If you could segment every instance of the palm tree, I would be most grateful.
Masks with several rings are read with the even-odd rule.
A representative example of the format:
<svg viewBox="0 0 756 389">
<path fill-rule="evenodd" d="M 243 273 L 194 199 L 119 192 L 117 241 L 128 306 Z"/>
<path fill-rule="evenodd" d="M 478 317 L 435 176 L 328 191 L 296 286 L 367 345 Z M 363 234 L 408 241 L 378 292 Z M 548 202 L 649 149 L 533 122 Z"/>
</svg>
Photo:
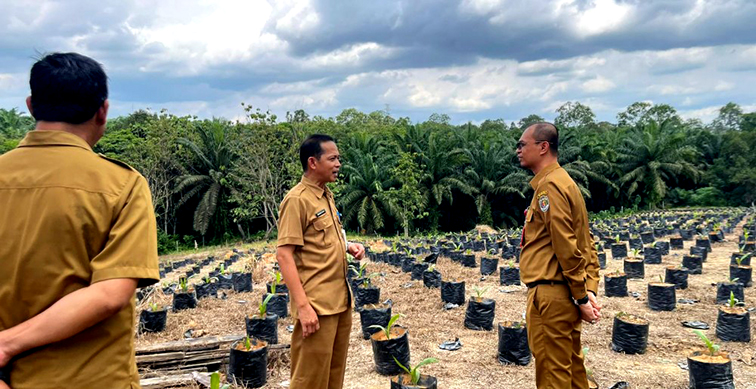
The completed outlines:
<svg viewBox="0 0 756 389">
<path fill-rule="evenodd" d="M 195 196 L 202 196 L 194 212 L 193 228 L 204 236 L 214 216 L 218 219 L 217 214 L 218 205 L 223 202 L 229 183 L 227 176 L 234 157 L 228 141 L 229 126 L 227 122 L 217 119 L 199 122 L 195 128 L 199 139 L 199 143 L 187 138 L 179 138 L 178 143 L 189 148 L 197 159 L 198 164 L 189 168 L 195 172 L 179 177 L 175 192 L 184 192 L 176 207 L 179 207 Z"/>
<path fill-rule="evenodd" d="M 385 199 L 381 194 L 395 184 L 389 173 L 387 158 L 376 157 L 369 153 L 354 153 L 342 167 L 346 184 L 342 189 L 338 204 L 344 212 L 344 224 L 348 223 L 356 216 L 361 231 L 366 230 L 369 234 L 385 226 L 385 215 L 388 205 L 384 203 Z"/>
<path fill-rule="evenodd" d="M 559 154 L 558 160 L 560 164 L 575 182 L 585 198 L 591 198 L 592 195 L 589 189 L 591 182 L 599 182 L 608 186 L 608 187 L 616 189 L 616 185 L 607 177 L 611 170 L 611 166 L 610 159 L 605 157 L 610 150 L 604 147 L 596 147 L 589 141 L 587 136 L 582 136 L 578 129 L 573 129 L 564 132 L 560 137 Z M 604 150 L 598 154 L 600 157 L 592 161 L 589 161 L 583 158 L 585 149 L 594 149 L 599 148 Z"/>
<path fill-rule="evenodd" d="M 454 199 L 453 190 L 472 196 L 475 189 L 464 180 L 463 167 L 470 159 L 470 153 L 466 148 L 460 147 L 455 143 L 454 137 L 445 131 L 438 131 L 431 134 L 428 139 L 427 148 L 418 155 L 420 162 L 419 166 L 423 169 L 421 181 L 429 201 L 428 202 L 432 209 L 438 209 L 445 200 L 451 205 Z M 437 220 L 432 221 L 433 228 L 437 227 Z M 437 217 L 438 212 L 431 212 L 432 216 Z"/>
<path fill-rule="evenodd" d="M 512 195 L 524 198 L 524 193 L 528 188 L 528 176 L 524 171 L 515 167 L 512 162 L 515 154 L 514 142 L 509 138 L 505 138 L 508 142 L 501 141 L 493 142 L 485 142 L 473 141 L 467 149 L 470 157 L 470 164 L 465 170 L 466 180 L 473 189 L 479 222 L 492 223 L 494 219 L 484 220 L 484 215 L 491 215 L 491 200 L 496 195 L 503 196 Z M 516 220 L 512 219 L 510 221 L 516 224 Z"/>
<path fill-rule="evenodd" d="M 619 180 L 620 184 L 627 187 L 627 194 L 630 196 L 640 190 L 645 196 L 646 203 L 653 208 L 665 198 L 669 184 L 683 178 L 687 178 L 696 181 L 700 178 L 701 172 L 691 161 L 698 153 L 697 149 L 686 143 L 686 134 L 680 130 L 678 121 L 667 119 L 660 124 L 652 120 L 641 129 L 634 131 L 617 150 L 619 167 L 623 173 Z"/>
<path fill-rule="evenodd" d="M 34 123 L 32 118 L 14 108 L 8 110 L 0 108 L 0 136 L 12 139 L 21 139 L 26 133 L 26 132 L 32 129 Z"/>
</svg>

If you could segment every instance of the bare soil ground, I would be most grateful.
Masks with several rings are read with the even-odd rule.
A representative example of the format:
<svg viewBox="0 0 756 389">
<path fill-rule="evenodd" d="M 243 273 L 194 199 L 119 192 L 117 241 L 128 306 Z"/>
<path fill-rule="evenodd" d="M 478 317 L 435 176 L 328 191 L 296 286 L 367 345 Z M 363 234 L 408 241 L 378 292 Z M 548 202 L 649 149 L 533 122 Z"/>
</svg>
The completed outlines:
<svg viewBox="0 0 756 389">
<path fill-rule="evenodd" d="M 689 289 L 677 291 L 677 298 L 693 299 L 701 302 L 691 305 L 678 304 L 672 312 L 653 312 L 646 306 L 647 283 L 657 281 L 667 265 L 679 265 L 692 242 L 685 242 L 685 250 L 673 250 L 660 265 L 646 265 L 646 280 L 628 280 L 628 291 L 640 293 L 640 297 L 610 298 L 603 297 L 603 281 L 599 293 L 603 319 L 594 325 L 583 324 L 582 344 L 590 348 L 586 361 L 601 388 L 608 388 L 618 381 L 626 381 L 634 388 L 688 388 L 688 372 L 679 366 L 686 363 L 686 354 L 704 347 L 692 330 L 682 327 L 681 321 L 700 320 L 712 326 L 705 333 L 730 354 L 736 388 L 756 388 L 756 347 L 753 343 L 719 342 L 715 335 L 717 308 L 715 304 L 716 282 L 725 281 L 729 275 L 730 253 L 737 251 L 736 234 L 730 234 L 724 243 L 715 243 L 704 267 L 704 275 L 689 275 Z M 370 263 L 368 272 L 381 272 L 386 276 L 374 279 L 374 284 L 381 288 L 381 300 L 392 299 L 394 312 L 406 315 L 398 323 L 408 328 L 413 365 L 427 357 L 437 357 L 441 363 L 425 366 L 422 373 L 437 376 L 440 388 L 534 388 L 534 363 L 524 367 L 500 365 L 497 359 L 498 331 L 473 331 L 464 328 L 465 306 L 447 311 L 443 310 L 439 290 L 423 288 L 422 281 L 410 281 L 410 275 L 386 264 Z M 188 328 L 205 335 L 244 334 L 244 316 L 254 312 L 271 277 L 266 271 L 272 261 L 269 255 L 264 263 L 257 264 L 254 274 L 254 290 L 250 293 L 227 292 L 227 299 L 202 299 L 196 309 L 169 314 L 166 332 L 139 336 L 137 346 L 181 339 Z M 491 287 L 484 296 L 496 300 L 496 322 L 522 320 L 525 309 L 526 286 L 500 286 L 498 272 L 482 281 L 479 269 L 466 268 L 441 256 L 436 267 L 444 276 L 466 279 L 467 296 L 473 295 L 473 286 Z M 362 338 L 359 314 L 354 312 L 345 388 L 389 388 L 389 378 L 375 373 L 370 341 Z M 642 355 L 629 355 L 613 352 L 610 348 L 613 315 L 621 311 L 638 315 L 650 320 L 648 351 Z M 269 373 L 267 388 L 281 388 L 288 386 L 289 364 L 287 353 L 278 353 Z M 279 321 L 279 343 L 289 343 L 291 335 L 285 328 L 294 322 L 290 317 Z M 459 350 L 451 352 L 440 350 L 438 344 L 458 337 L 464 346 Z M 622 268 L 622 260 L 613 260 L 608 251 L 607 268 L 602 274 Z M 745 300 L 750 308 L 756 300 L 756 288 L 745 289 Z M 162 297 L 165 304 L 170 304 L 170 296 Z M 756 331 L 751 323 L 751 332 L 756 339 Z"/>
</svg>

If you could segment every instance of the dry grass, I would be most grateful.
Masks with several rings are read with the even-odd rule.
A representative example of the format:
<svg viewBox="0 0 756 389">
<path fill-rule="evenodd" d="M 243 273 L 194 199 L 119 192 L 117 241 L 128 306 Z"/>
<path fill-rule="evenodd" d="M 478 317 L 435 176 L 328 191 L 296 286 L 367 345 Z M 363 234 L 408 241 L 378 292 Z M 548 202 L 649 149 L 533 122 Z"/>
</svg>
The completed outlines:
<svg viewBox="0 0 756 389">
<path fill-rule="evenodd" d="M 586 360 L 601 388 L 607 388 L 621 380 L 629 382 L 633 388 L 687 388 L 688 372 L 677 365 L 686 361 L 686 354 L 703 346 L 693 331 L 682 327 L 681 321 L 698 320 L 709 323 L 712 328 L 705 333 L 731 355 L 736 388 L 756 388 L 756 348 L 753 343 L 717 342 L 715 335 L 717 309 L 714 303 L 716 292 L 715 283 L 727 279 L 730 253 L 738 249 L 731 234 L 725 243 L 717 243 L 704 266 L 704 275 L 689 275 L 689 289 L 677 292 L 677 298 L 701 300 L 695 305 L 678 305 L 673 312 L 653 312 L 646 307 L 647 283 L 657 280 L 667 266 L 679 264 L 692 242 L 686 242 L 685 250 L 675 250 L 658 265 L 646 265 L 646 280 L 628 280 L 628 290 L 641 293 L 641 298 L 603 298 L 603 282 L 599 295 L 603 319 L 595 325 L 583 325 L 583 345 L 591 348 Z M 443 311 L 439 289 L 425 289 L 420 281 L 410 281 L 410 275 L 386 264 L 370 263 L 369 272 L 383 272 L 385 276 L 373 280 L 381 289 L 381 300 L 392 299 L 394 312 L 406 315 L 398 323 L 408 328 L 413 364 L 429 357 L 437 357 L 441 362 L 425 366 L 422 373 L 437 376 L 440 388 L 534 388 L 534 366 L 501 366 L 497 360 L 497 331 L 473 331 L 464 328 L 465 307 Z M 256 267 L 254 292 L 248 293 L 229 293 L 227 300 L 202 299 L 197 309 L 169 314 L 166 333 L 141 336 L 137 340 L 137 346 L 182 338 L 184 332 L 191 327 L 212 336 L 244 333 L 244 316 L 253 313 L 271 276 Z M 524 286 L 500 286 L 497 273 L 480 282 L 479 269 L 464 268 L 441 256 L 436 267 L 445 276 L 466 280 L 467 295 L 472 296 L 474 286 L 491 286 L 485 296 L 496 301 L 496 321 L 521 321 L 525 310 L 526 290 Z M 375 374 L 370 340 L 362 340 L 359 314 L 354 312 L 345 388 L 388 388 L 389 378 Z M 611 351 L 612 316 L 621 311 L 635 314 L 650 320 L 648 351 L 643 355 L 625 355 Z M 289 376 L 288 353 L 276 357 L 265 388 L 280 388 Z M 459 337 L 463 345 L 462 349 L 451 352 L 439 350 L 438 344 Z M 279 321 L 279 343 L 290 343 L 290 335 L 286 328 L 293 320 L 289 318 Z M 610 252 L 605 273 L 622 268 L 622 261 L 612 260 Z M 756 301 L 755 288 L 745 288 L 745 299 L 750 305 Z M 259 261 L 257 267 L 265 267 L 267 261 Z"/>
</svg>

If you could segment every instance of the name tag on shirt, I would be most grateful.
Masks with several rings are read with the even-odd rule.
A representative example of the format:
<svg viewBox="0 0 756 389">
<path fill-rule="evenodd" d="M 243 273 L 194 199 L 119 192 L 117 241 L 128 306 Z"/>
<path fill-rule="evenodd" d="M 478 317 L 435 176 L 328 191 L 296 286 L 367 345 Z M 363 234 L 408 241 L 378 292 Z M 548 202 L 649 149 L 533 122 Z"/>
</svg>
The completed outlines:
<svg viewBox="0 0 756 389">
<path fill-rule="evenodd" d="M 326 210 L 324 209 L 316 213 L 316 217 L 320 217 L 323 216 L 326 212 Z"/>
</svg>

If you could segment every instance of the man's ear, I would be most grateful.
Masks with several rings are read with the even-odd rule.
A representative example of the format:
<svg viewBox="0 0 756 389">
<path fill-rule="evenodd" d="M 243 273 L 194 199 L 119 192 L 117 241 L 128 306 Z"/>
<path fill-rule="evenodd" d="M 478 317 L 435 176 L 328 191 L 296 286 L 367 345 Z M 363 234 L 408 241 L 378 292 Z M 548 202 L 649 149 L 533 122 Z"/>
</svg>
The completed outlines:
<svg viewBox="0 0 756 389">
<path fill-rule="evenodd" d="M 103 104 L 98 110 L 96 113 L 95 118 L 95 122 L 97 126 L 105 125 L 107 121 L 107 115 L 109 108 L 109 100 L 106 99 Z"/>
<path fill-rule="evenodd" d="M 32 100 L 31 96 L 28 96 L 26 99 L 26 104 L 29 112 L 32 117 L 34 116 L 33 113 L 32 104 Z"/>
<path fill-rule="evenodd" d="M 540 149 L 539 153 L 540 155 L 544 155 L 550 153 L 550 144 L 547 142 L 541 142 L 543 143 L 539 143 Z"/>
<path fill-rule="evenodd" d="M 312 156 L 308 158 L 308 170 L 310 170 L 311 171 L 316 169 L 316 163 L 317 159 L 313 156 Z"/>
</svg>

